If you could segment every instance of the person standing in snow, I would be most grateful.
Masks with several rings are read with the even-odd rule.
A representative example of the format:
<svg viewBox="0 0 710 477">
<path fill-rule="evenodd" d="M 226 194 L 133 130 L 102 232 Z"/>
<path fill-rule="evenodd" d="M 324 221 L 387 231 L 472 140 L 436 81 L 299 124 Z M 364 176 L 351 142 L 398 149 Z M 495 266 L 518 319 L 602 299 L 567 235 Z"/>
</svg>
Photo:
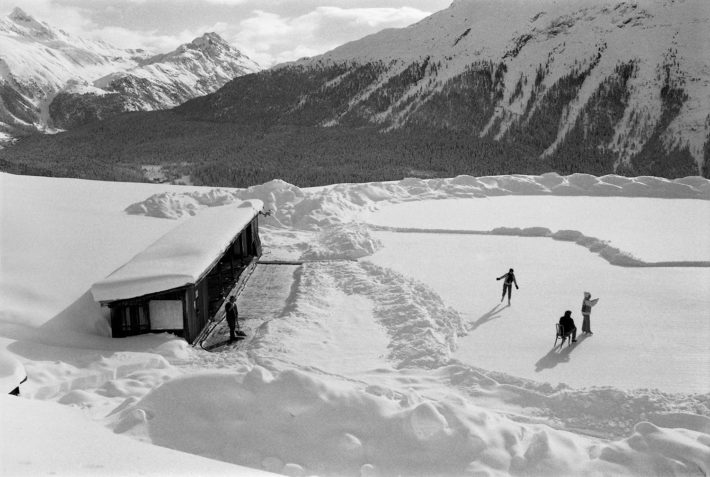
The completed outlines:
<svg viewBox="0 0 710 477">
<path fill-rule="evenodd" d="M 230 334 L 229 337 L 230 342 L 236 339 L 235 333 L 235 329 L 238 324 L 238 311 L 236 303 L 236 298 L 233 294 L 232 296 L 230 296 L 228 301 L 225 305 L 225 310 L 227 322 L 229 329 Z"/>
<path fill-rule="evenodd" d="M 584 296 L 581 310 L 583 317 L 582 333 L 593 334 L 590 327 L 590 316 L 592 307 L 598 302 L 598 298 L 594 299 L 591 298 L 591 294 L 588 292 L 584 292 Z"/>
<path fill-rule="evenodd" d="M 503 286 L 503 291 L 501 299 L 501 303 L 504 299 L 507 291 L 508 297 L 508 305 L 510 305 L 511 296 L 512 292 L 512 285 L 514 284 L 516 289 L 519 289 L 514 273 L 514 270 L 511 268 L 508 272 L 495 279 L 498 280 L 505 279 Z"/>
<path fill-rule="evenodd" d="M 559 320 L 559 324 L 563 327 L 563 334 L 565 334 L 571 330 L 572 336 L 572 342 L 576 342 L 576 332 L 577 330 L 574 321 L 571 316 L 571 311 L 567 310 L 564 314 Z"/>
</svg>

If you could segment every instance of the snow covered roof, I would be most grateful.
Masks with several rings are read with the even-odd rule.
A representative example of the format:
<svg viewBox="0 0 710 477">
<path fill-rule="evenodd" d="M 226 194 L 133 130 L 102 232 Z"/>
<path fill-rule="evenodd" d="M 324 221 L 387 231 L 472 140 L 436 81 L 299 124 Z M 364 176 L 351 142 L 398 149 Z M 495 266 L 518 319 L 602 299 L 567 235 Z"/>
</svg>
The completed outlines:
<svg viewBox="0 0 710 477">
<path fill-rule="evenodd" d="M 176 288 L 197 282 L 205 272 L 223 253 L 235 238 L 263 208 L 263 203 L 259 200 L 251 200 L 232 205 L 206 208 L 168 232 L 144 250 L 104 279 L 93 284 L 91 289 L 94 299 L 99 302 L 127 299 Z"/>
</svg>

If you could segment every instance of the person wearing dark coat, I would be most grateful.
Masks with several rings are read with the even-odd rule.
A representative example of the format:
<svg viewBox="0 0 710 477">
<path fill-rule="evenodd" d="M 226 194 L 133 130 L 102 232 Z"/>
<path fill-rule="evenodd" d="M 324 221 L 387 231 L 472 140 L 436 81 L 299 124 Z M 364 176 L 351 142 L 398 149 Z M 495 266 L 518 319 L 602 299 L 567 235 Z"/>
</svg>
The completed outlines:
<svg viewBox="0 0 710 477">
<path fill-rule="evenodd" d="M 230 296 L 228 301 L 225 305 L 225 310 L 226 318 L 229 329 L 229 340 L 232 341 L 236 339 L 235 333 L 235 329 L 238 324 L 238 311 L 236 303 L 236 298 L 233 294 L 232 296 Z"/>
<path fill-rule="evenodd" d="M 505 279 L 503 286 L 503 291 L 501 299 L 501 303 L 503 301 L 507 291 L 508 297 L 508 305 L 510 305 L 513 283 L 518 290 L 519 288 L 514 274 L 514 270 L 511 268 L 508 272 L 495 279 L 498 280 Z"/>
<path fill-rule="evenodd" d="M 572 342 L 576 342 L 576 333 L 577 329 L 575 325 L 574 321 L 571 316 L 571 311 L 567 310 L 561 318 L 560 317 L 559 323 L 562 327 L 563 334 L 565 334 L 571 330 L 572 336 Z"/>
</svg>

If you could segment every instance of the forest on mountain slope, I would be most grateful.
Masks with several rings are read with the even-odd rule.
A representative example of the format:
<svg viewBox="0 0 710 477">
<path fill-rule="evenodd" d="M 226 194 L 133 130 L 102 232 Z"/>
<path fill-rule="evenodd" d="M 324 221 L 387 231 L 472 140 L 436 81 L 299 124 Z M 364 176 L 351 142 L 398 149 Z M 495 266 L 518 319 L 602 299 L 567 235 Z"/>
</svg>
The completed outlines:
<svg viewBox="0 0 710 477">
<path fill-rule="evenodd" d="M 170 111 L 125 114 L 55 135 L 31 135 L 0 151 L 0 170 L 16 173 L 106 180 L 145 181 L 141 165 L 163 165 L 191 178 L 198 185 L 245 187 L 278 178 L 301 187 L 338 183 L 395 180 L 405 177 L 450 177 L 458 175 L 539 174 L 544 172 L 605 174 L 650 175 L 672 178 L 699 174 L 697 165 L 687 148 L 667 150 L 660 136 L 680 110 L 687 96 L 681 87 L 668 82 L 661 92 L 663 115 L 643 148 L 627 163 L 618 164 L 618 156 L 609 146 L 614 136 L 614 126 L 621 118 L 628 101 L 627 80 L 636 73 L 634 63 L 622 64 L 601 84 L 553 153 L 543 154 L 557 138 L 563 114 L 594 65 L 577 68 L 546 89 L 541 86 L 545 71 L 542 64 L 536 77 L 519 81 L 535 81 L 525 114 L 500 137 L 495 139 L 496 124 L 484 135 L 484 128 L 503 96 L 504 63 L 481 62 L 470 65 L 465 72 L 447 80 L 440 88 L 424 88 L 426 98 L 410 94 L 419 86 L 429 86 L 441 65 L 424 57 L 382 80 L 391 65 L 378 62 L 359 64 L 348 63 L 285 67 L 239 77 L 211 95 L 198 98 Z M 701 175 L 709 177 L 705 166 Z"/>
</svg>

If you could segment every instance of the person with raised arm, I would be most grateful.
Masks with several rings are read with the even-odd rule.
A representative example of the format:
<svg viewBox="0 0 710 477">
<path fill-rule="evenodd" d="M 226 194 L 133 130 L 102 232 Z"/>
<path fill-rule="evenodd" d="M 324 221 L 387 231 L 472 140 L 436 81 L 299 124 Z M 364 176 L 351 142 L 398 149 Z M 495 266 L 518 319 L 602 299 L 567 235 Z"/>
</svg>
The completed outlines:
<svg viewBox="0 0 710 477">
<path fill-rule="evenodd" d="M 512 291 L 512 287 L 514 284 L 516 289 L 519 289 L 512 267 L 508 272 L 495 279 L 498 280 L 504 279 L 503 287 L 503 291 L 501 299 L 501 303 L 504 299 L 507 291 L 508 297 L 508 305 L 510 305 Z"/>
<path fill-rule="evenodd" d="M 591 297 L 591 293 L 585 291 L 581 310 L 583 317 L 582 333 L 592 334 L 590 322 L 590 316 L 592 307 L 596 305 L 599 299 L 598 298 L 592 299 Z"/>
</svg>

